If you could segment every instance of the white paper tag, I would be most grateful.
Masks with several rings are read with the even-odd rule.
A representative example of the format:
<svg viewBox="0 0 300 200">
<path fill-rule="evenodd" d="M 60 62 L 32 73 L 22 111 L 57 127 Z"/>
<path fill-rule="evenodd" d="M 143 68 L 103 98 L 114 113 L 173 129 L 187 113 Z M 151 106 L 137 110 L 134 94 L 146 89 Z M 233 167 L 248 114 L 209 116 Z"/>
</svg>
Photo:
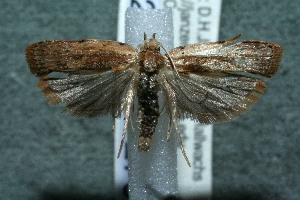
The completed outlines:
<svg viewBox="0 0 300 200">
<path fill-rule="evenodd" d="M 163 7 L 171 7 L 173 11 L 174 33 L 174 47 L 188 44 L 203 42 L 216 41 L 218 40 L 221 9 L 221 4 L 222 0 L 163 0 Z"/>
<path fill-rule="evenodd" d="M 115 129 L 114 146 L 114 172 L 115 176 L 114 177 L 115 187 L 116 199 L 121 200 L 128 199 L 128 167 L 127 146 L 127 134 L 125 138 L 124 147 L 119 159 L 117 159 L 117 155 L 119 150 L 122 133 L 123 127 L 123 117 L 116 119 Z M 119 5 L 118 28 L 117 40 L 121 42 L 125 42 L 125 12 L 128 7 L 133 7 L 147 9 L 160 9 L 162 4 L 161 5 L 161 0 L 119 0 Z"/>
<path fill-rule="evenodd" d="M 181 122 L 180 126 L 184 148 L 190 161 L 192 166 L 188 167 L 187 163 L 182 154 L 180 148 L 178 148 L 177 156 L 178 186 L 178 190 L 179 194 L 182 199 L 211 199 L 212 191 L 212 125 L 203 126 L 191 120 L 185 120 Z M 164 0 L 162 5 L 173 8 L 174 36 L 174 47 L 178 46 L 202 42 L 217 41 L 219 32 L 219 26 L 221 7 L 221 0 Z"/>
</svg>

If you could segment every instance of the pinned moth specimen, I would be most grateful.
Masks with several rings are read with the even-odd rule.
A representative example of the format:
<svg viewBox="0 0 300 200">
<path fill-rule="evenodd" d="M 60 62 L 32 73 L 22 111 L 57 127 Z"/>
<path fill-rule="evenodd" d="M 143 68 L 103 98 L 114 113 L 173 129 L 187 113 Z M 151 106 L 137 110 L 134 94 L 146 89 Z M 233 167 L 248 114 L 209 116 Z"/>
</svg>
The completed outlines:
<svg viewBox="0 0 300 200">
<path fill-rule="evenodd" d="M 115 41 L 90 39 L 69 41 L 43 41 L 29 45 L 26 50 L 26 56 L 31 72 L 39 77 L 38 87 L 42 90 L 49 103 L 54 104 L 63 103 L 68 113 L 78 116 L 94 117 L 100 115 L 111 115 L 118 118 L 124 112 L 124 128 L 119 153 L 121 152 L 134 98 L 137 98 L 137 104 L 138 149 L 145 151 L 149 150 L 152 136 L 155 131 L 160 113 L 160 106 L 158 102 L 158 93 L 162 92 L 166 106 L 166 112 L 170 117 L 167 135 L 169 136 L 172 128 L 175 128 L 182 152 L 188 163 L 190 165 L 181 142 L 178 126 L 178 119 L 190 118 L 203 124 L 210 124 L 232 119 L 247 111 L 263 92 L 266 87 L 265 82 L 256 75 L 271 78 L 278 69 L 282 54 L 282 49 L 278 44 L 260 41 L 243 41 L 239 43 L 233 43 L 240 35 L 230 39 L 217 42 L 200 43 L 177 47 L 167 52 L 161 43 L 155 39 L 155 33 L 150 39 L 144 34 L 144 40 L 137 49 L 127 44 Z M 164 50 L 165 54 L 160 53 L 160 47 Z"/>
</svg>

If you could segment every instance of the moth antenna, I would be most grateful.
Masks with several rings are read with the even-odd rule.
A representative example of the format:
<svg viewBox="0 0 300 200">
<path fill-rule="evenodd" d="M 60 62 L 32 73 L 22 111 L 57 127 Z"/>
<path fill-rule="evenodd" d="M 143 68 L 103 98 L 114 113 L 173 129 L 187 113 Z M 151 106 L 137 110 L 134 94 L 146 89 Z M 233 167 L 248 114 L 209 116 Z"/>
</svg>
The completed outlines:
<svg viewBox="0 0 300 200">
<path fill-rule="evenodd" d="M 172 69 L 175 71 L 176 77 L 180 80 L 182 84 L 188 91 L 193 92 L 187 87 L 186 87 L 179 74 L 176 68 L 172 58 L 171 57 L 165 48 L 160 44 L 160 45 L 162 48 L 166 53 L 165 55 L 166 55 L 169 60 L 171 64 Z"/>
<path fill-rule="evenodd" d="M 153 33 L 153 37 L 152 35 L 153 39 L 155 39 L 156 33 Z"/>
<path fill-rule="evenodd" d="M 144 40 L 147 40 L 147 36 L 145 32 L 144 33 Z"/>
<path fill-rule="evenodd" d="M 186 87 L 184 88 L 188 90 L 186 91 L 192 92 L 194 91 L 192 91 L 187 87 L 186 86 L 179 74 L 177 70 L 173 61 L 173 60 L 164 47 L 160 44 L 160 45 L 162 48 L 166 53 L 165 55 L 166 55 L 169 60 L 171 64 L 172 69 L 175 71 L 176 77 L 177 78 L 179 78 L 175 80 L 177 81 L 178 80 L 182 83 L 183 87 Z M 193 101 L 192 99 L 189 100 Z M 239 37 L 237 36 L 236 36 L 237 38 Z"/>
<path fill-rule="evenodd" d="M 242 34 L 239 34 L 237 35 L 232 38 L 224 40 L 221 40 L 215 43 L 224 43 L 225 44 L 233 42 L 242 36 L 240 35 Z"/>
<path fill-rule="evenodd" d="M 176 74 L 178 77 L 179 79 L 180 77 L 177 70 L 176 69 L 175 65 L 172 58 L 171 58 L 169 54 L 162 44 L 160 44 L 160 47 L 162 47 L 162 49 L 167 53 L 165 54 L 169 60 L 171 64 L 172 69 L 176 72 Z"/>
</svg>

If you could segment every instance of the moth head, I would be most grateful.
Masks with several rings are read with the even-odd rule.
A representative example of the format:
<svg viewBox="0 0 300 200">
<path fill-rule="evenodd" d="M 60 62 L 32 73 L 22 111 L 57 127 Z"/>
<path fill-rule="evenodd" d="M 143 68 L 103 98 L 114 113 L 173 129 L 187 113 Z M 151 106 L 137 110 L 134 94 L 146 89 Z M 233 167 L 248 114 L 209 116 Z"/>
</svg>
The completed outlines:
<svg viewBox="0 0 300 200">
<path fill-rule="evenodd" d="M 161 43 L 157 41 L 155 37 L 156 33 L 153 34 L 152 38 L 147 38 L 147 36 L 145 32 L 144 35 L 144 42 L 140 44 L 139 44 L 138 48 L 139 46 L 140 51 L 158 51 L 159 53 L 160 49 Z"/>
</svg>

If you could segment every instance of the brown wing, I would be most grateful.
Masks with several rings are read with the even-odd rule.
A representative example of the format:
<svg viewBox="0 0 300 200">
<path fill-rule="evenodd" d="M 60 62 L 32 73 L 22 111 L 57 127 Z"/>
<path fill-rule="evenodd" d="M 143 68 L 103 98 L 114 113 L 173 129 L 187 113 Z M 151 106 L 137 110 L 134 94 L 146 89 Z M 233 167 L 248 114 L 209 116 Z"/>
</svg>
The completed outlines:
<svg viewBox="0 0 300 200">
<path fill-rule="evenodd" d="M 266 86 L 264 81 L 250 75 L 253 74 L 258 74 L 266 77 L 270 77 L 275 74 L 278 68 L 282 53 L 281 47 L 277 44 L 259 41 L 246 41 L 231 45 L 227 45 L 238 37 L 229 40 L 211 43 L 204 43 L 189 45 L 172 49 L 169 54 L 172 59 L 179 74 L 179 76 L 169 67 L 165 68 L 161 73 L 162 87 L 167 99 L 170 111 L 174 117 L 181 118 L 189 117 L 205 124 L 229 120 L 247 111 L 263 92 Z M 247 72 L 242 74 L 234 72 Z"/>
<path fill-rule="evenodd" d="M 244 41 L 240 43 L 229 45 L 232 42 L 238 37 L 235 38 L 218 42 L 194 44 L 175 48 L 170 51 L 169 54 L 173 61 L 178 71 L 187 72 L 247 72 L 255 74 L 259 74 L 266 77 L 270 77 L 277 72 L 282 54 L 282 49 L 278 44 L 260 41 Z"/>
<path fill-rule="evenodd" d="M 26 52 L 27 59 L 31 72 L 41 77 L 37 87 L 41 88 L 49 102 L 55 104 L 62 102 L 66 107 L 67 112 L 76 115 L 82 115 L 91 117 L 104 114 L 110 114 L 114 116 L 119 116 L 124 109 L 127 99 L 132 87 L 135 83 L 137 74 L 135 70 L 137 53 L 134 48 L 126 44 L 112 41 L 93 40 L 89 39 L 80 41 L 45 41 L 33 44 L 27 47 Z"/>
<path fill-rule="evenodd" d="M 137 54 L 134 48 L 127 44 L 108 40 L 103 40 L 85 39 L 87 40 L 71 41 L 44 41 L 32 44 L 26 48 L 26 56 L 31 72 L 39 76 L 54 72 L 62 72 L 82 70 L 109 70 L 111 69 L 115 71 L 121 70 L 131 64 L 135 58 Z"/>
</svg>

